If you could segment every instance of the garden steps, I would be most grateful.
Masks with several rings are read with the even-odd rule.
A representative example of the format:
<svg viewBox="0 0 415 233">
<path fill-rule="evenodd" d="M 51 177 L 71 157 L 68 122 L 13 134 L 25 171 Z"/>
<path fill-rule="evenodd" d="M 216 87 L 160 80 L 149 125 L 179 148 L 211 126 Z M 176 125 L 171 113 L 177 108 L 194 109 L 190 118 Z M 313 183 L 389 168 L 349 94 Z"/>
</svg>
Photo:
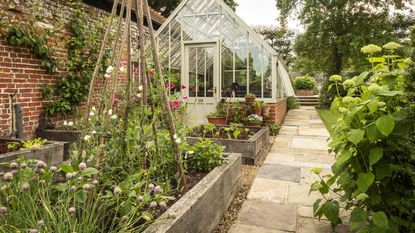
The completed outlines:
<svg viewBox="0 0 415 233">
<path fill-rule="evenodd" d="M 315 96 L 297 96 L 297 101 L 299 102 L 300 106 L 317 106 L 319 103 L 319 96 L 317 95 L 313 95 Z"/>
<path fill-rule="evenodd" d="M 278 136 L 263 165 L 258 171 L 246 201 L 244 202 L 236 220 L 228 233 L 263 233 L 294 232 L 298 233 L 321 232 L 332 232 L 330 224 L 326 219 L 319 220 L 313 217 L 313 204 L 315 200 L 321 198 L 321 194 L 314 192 L 309 195 L 310 185 L 319 178 L 309 170 L 313 167 L 323 167 L 322 175 L 329 174 L 331 165 L 335 162 L 334 155 L 328 152 L 328 142 L 329 134 L 318 115 L 314 107 L 303 106 L 298 109 L 290 110 Z M 350 232 L 348 225 L 339 225 L 335 232 Z M 342 221 L 348 223 L 348 213 L 341 213 Z"/>
</svg>

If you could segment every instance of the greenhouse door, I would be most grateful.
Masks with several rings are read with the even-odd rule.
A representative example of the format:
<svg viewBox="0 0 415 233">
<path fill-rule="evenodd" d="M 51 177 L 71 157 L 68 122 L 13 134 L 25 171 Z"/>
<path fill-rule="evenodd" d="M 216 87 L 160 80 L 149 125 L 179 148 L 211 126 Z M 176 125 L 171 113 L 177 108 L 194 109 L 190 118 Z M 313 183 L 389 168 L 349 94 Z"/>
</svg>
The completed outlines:
<svg viewBox="0 0 415 233">
<path fill-rule="evenodd" d="M 191 125 L 201 124 L 206 122 L 206 116 L 210 113 L 214 112 L 217 103 L 219 99 L 219 95 L 218 91 L 220 90 L 218 86 L 219 83 L 218 76 L 219 78 L 218 61 L 219 63 L 217 43 L 214 42 L 210 43 L 192 43 L 185 43 L 184 47 L 183 74 L 183 83 L 187 86 L 186 90 L 186 94 L 189 98 L 187 121 Z"/>
</svg>

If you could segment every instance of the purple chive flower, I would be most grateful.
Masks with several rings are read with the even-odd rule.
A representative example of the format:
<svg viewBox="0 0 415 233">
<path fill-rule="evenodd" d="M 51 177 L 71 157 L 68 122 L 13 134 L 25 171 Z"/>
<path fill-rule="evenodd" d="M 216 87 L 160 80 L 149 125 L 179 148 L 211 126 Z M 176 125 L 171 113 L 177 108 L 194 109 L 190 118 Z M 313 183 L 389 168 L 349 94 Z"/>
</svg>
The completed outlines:
<svg viewBox="0 0 415 233">
<path fill-rule="evenodd" d="M 51 166 L 50 169 L 50 171 L 54 172 L 57 171 L 57 167 L 53 166 Z"/>
<path fill-rule="evenodd" d="M 152 201 L 149 206 L 151 208 L 156 208 L 157 206 L 157 202 L 153 201 Z"/>
<path fill-rule="evenodd" d="M 13 169 L 17 169 L 18 168 L 18 164 L 16 162 L 12 162 L 10 165 L 10 168 Z"/>
<path fill-rule="evenodd" d="M 13 174 L 14 177 L 17 173 L 17 170 L 13 170 L 9 171 Z"/>
<path fill-rule="evenodd" d="M 66 178 L 68 179 L 72 179 L 74 176 L 74 174 L 69 172 L 69 173 L 66 174 Z"/>
<path fill-rule="evenodd" d="M 145 199 L 144 198 L 143 196 L 139 196 L 139 198 L 138 196 L 136 200 L 138 201 L 136 202 L 141 202 Z"/>
<path fill-rule="evenodd" d="M 22 186 L 23 191 L 26 191 L 30 189 L 30 184 L 28 183 L 24 183 Z"/>
<path fill-rule="evenodd" d="M 20 168 L 24 169 L 25 167 L 26 169 L 27 165 L 26 163 L 22 163 L 20 166 Z"/>
<path fill-rule="evenodd" d="M 41 227 L 44 225 L 44 221 L 43 220 L 39 220 L 37 223 L 38 226 Z"/>
<path fill-rule="evenodd" d="M 117 195 L 121 194 L 122 192 L 120 188 L 119 187 L 115 187 L 114 190 L 114 194 Z"/>
<path fill-rule="evenodd" d="M 3 180 L 6 181 L 11 181 L 13 178 L 13 174 L 10 172 L 6 172 L 3 176 Z"/>
<path fill-rule="evenodd" d="M 70 207 L 68 210 L 69 214 L 71 214 L 71 215 L 75 213 L 76 211 L 75 207 Z"/>
<path fill-rule="evenodd" d="M 7 212 L 7 208 L 2 206 L 0 206 L 0 215 L 2 215 L 6 213 Z"/>
<path fill-rule="evenodd" d="M 153 190 L 155 188 L 154 184 L 149 184 L 148 187 L 149 189 Z"/>
<path fill-rule="evenodd" d="M 82 162 L 78 165 L 79 170 L 85 170 L 87 167 L 86 163 Z"/>
<path fill-rule="evenodd" d="M 36 167 L 40 169 L 45 167 L 46 165 L 43 161 L 39 161 L 36 163 Z"/>
<path fill-rule="evenodd" d="M 76 186 L 71 186 L 70 189 L 71 192 L 75 192 L 77 190 Z"/>
<path fill-rule="evenodd" d="M 161 201 L 159 204 L 159 206 L 165 209 L 167 209 L 167 205 L 165 201 Z"/>
<path fill-rule="evenodd" d="M 162 192 L 162 188 L 159 186 L 157 186 L 153 189 L 154 193 L 161 193 Z"/>
<path fill-rule="evenodd" d="M 35 170 L 36 173 L 39 174 L 44 174 L 45 172 L 46 171 L 42 168 L 38 168 L 38 166 Z"/>
</svg>

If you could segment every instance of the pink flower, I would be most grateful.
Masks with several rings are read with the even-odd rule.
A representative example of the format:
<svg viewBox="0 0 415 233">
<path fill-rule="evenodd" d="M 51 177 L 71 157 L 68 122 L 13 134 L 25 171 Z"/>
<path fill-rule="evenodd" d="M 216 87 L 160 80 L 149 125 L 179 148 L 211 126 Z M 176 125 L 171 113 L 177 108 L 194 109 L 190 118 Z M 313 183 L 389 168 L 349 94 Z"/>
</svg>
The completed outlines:
<svg viewBox="0 0 415 233">
<path fill-rule="evenodd" d="M 138 73 L 139 72 L 139 68 L 138 67 L 134 67 L 133 71 L 134 73 Z"/>
<path fill-rule="evenodd" d="M 185 84 L 181 84 L 181 88 L 184 89 L 186 89 L 187 86 Z"/>
<path fill-rule="evenodd" d="M 155 69 L 151 69 L 149 72 L 150 76 L 153 77 L 154 77 L 155 73 Z"/>
<path fill-rule="evenodd" d="M 168 89 L 173 89 L 175 87 L 174 83 L 167 83 L 166 85 L 165 83 L 165 88 Z"/>
<path fill-rule="evenodd" d="M 182 96 L 183 100 L 188 100 L 188 96 L 183 96 L 183 98 Z"/>
<path fill-rule="evenodd" d="M 115 95 L 113 101 L 113 104 L 117 104 L 119 100 L 118 99 Z"/>
</svg>

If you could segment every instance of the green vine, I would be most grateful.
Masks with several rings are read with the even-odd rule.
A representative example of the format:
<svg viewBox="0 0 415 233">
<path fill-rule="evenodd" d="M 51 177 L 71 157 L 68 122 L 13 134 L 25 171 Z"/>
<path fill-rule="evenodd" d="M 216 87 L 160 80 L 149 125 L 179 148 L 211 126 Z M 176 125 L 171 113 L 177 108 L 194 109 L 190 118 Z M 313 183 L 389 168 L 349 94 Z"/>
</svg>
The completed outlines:
<svg viewBox="0 0 415 233">
<path fill-rule="evenodd" d="M 46 114 L 53 115 L 57 113 L 62 113 L 66 114 L 74 112 L 78 110 L 80 104 L 84 101 L 89 90 L 89 86 L 97 59 L 100 38 L 104 31 L 103 25 L 88 25 L 88 16 L 78 1 L 70 3 L 75 9 L 66 25 L 68 30 L 72 36 L 67 41 L 68 59 L 65 63 L 65 75 L 53 86 L 45 86 L 43 90 L 43 98 L 46 100 L 54 100 L 45 106 Z"/>
<path fill-rule="evenodd" d="M 54 49 L 48 46 L 48 32 L 37 28 L 31 23 L 26 25 L 12 24 L 5 34 L 5 38 L 8 43 L 13 46 L 21 46 L 29 48 L 36 56 L 37 58 L 41 60 L 43 68 L 45 68 L 47 72 L 51 73 L 56 71 L 58 67 L 57 61 L 53 58 L 55 53 Z"/>
</svg>

